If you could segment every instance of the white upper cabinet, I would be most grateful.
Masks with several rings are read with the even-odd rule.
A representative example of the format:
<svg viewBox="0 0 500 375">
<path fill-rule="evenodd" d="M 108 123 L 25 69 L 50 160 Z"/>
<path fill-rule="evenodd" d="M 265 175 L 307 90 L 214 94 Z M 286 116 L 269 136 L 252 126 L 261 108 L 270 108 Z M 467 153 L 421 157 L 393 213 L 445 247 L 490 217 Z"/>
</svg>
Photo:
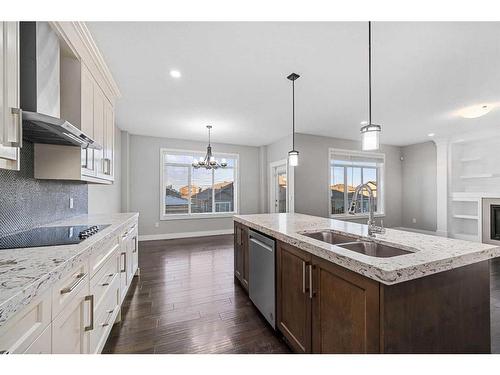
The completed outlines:
<svg viewBox="0 0 500 375">
<path fill-rule="evenodd" d="M 111 184 L 114 179 L 114 135 L 115 131 L 113 103 L 119 92 L 105 64 L 92 41 L 91 35 L 83 23 L 75 22 L 53 22 L 52 26 L 59 36 L 61 43 L 61 117 L 71 123 L 103 147 L 99 150 L 84 149 L 68 146 L 35 144 L 35 177 L 43 179 L 55 179 L 78 180 L 96 183 Z M 81 38 L 82 32 L 85 38 Z"/>
<path fill-rule="evenodd" d="M 20 84 L 19 71 L 19 22 L 0 22 L 0 168 L 15 170 L 19 170 L 19 152 L 22 145 L 22 120 L 19 102 L 19 88 Z"/>
</svg>

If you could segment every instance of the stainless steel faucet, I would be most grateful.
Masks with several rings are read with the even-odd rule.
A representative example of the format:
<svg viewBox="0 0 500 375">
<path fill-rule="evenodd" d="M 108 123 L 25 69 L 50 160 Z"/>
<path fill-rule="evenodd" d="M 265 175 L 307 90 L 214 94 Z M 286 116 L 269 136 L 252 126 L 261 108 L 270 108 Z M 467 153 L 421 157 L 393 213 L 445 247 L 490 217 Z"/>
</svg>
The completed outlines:
<svg viewBox="0 0 500 375">
<path fill-rule="evenodd" d="M 368 235 L 371 237 L 375 237 L 376 232 L 377 233 L 381 234 L 385 233 L 385 228 L 375 225 L 374 214 L 374 206 L 375 208 L 374 200 L 374 196 L 372 188 L 366 183 L 364 183 L 356 187 L 348 213 L 354 215 L 356 211 L 358 203 L 358 199 L 361 191 L 365 189 L 368 191 L 369 197 L 368 204 L 369 214 L 369 218 L 367 223 L 368 227 Z"/>
</svg>

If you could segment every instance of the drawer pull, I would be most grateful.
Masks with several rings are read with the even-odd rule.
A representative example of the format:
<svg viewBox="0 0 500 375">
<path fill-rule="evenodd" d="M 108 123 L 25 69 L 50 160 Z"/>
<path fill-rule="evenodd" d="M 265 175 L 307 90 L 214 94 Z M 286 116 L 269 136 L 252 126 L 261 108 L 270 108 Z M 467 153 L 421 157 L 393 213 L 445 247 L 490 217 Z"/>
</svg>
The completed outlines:
<svg viewBox="0 0 500 375">
<path fill-rule="evenodd" d="M 108 310 L 107 313 L 108 311 L 108 316 L 105 322 L 100 325 L 103 327 L 109 326 L 109 321 L 111 317 L 113 312 L 115 311 L 113 310 Z"/>
<path fill-rule="evenodd" d="M 125 239 L 128 235 L 128 231 L 126 232 L 122 235 L 122 239 Z"/>
<path fill-rule="evenodd" d="M 61 289 L 60 293 L 62 294 L 66 294 L 72 292 L 84 279 L 86 275 L 85 273 L 80 273 L 76 275 L 76 278 L 74 282 L 69 286 L 62 289 Z"/>
<path fill-rule="evenodd" d="M 108 274 L 107 276 L 108 280 L 107 278 L 106 282 L 102 283 L 101 286 L 106 286 L 110 285 L 109 282 L 109 278 L 114 276 L 113 272 L 112 274 Z"/>
<path fill-rule="evenodd" d="M 88 295 L 86 296 L 85 297 L 85 301 L 90 301 L 90 320 L 89 325 L 84 328 L 85 331 L 90 331 L 94 329 L 94 295 Z"/>
<path fill-rule="evenodd" d="M 120 254 L 123 255 L 124 263 L 123 269 L 120 270 L 121 273 L 126 272 L 127 259 L 126 258 L 126 252 L 124 252 Z"/>
</svg>

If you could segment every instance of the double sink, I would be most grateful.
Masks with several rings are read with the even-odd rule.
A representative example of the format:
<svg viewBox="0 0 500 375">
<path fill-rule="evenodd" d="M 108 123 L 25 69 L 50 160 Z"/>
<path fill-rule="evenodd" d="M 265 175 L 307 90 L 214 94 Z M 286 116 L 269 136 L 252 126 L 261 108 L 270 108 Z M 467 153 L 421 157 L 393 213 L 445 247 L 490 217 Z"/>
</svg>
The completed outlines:
<svg viewBox="0 0 500 375">
<path fill-rule="evenodd" d="M 390 246 L 370 241 L 363 240 L 359 240 L 354 237 L 336 233 L 336 232 L 329 230 L 320 230 L 322 231 L 308 232 L 299 232 L 301 235 L 338 246 L 345 249 L 369 256 L 383 258 L 393 257 L 412 253 L 409 251 Z"/>
</svg>

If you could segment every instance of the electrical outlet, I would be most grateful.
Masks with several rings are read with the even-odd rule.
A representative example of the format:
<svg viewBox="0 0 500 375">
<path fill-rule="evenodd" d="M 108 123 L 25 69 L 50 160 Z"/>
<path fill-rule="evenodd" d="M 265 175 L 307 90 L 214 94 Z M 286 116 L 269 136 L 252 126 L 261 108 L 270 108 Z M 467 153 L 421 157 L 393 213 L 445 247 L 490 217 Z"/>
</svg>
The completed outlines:
<svg viewBox="0 0 500 375">
<path fill-rule="evenodd" d="M 74 202 L 72 197 L 70 197 L 69 200 L 69 208 L 72 209 L 74 208 Z"/>
<path fill-rule="evenodd" d="M 154 226 L 156 227 L 154 228 L 158 228 L 159 226 L 159 222 L 155 222 Z"/>
<path fill-rule="evenodd" d="M 415 223 L 413 224 L 417 223 L 417 219 L 416 218 L 412 218 L 412 223 Z"/>
</svg>

